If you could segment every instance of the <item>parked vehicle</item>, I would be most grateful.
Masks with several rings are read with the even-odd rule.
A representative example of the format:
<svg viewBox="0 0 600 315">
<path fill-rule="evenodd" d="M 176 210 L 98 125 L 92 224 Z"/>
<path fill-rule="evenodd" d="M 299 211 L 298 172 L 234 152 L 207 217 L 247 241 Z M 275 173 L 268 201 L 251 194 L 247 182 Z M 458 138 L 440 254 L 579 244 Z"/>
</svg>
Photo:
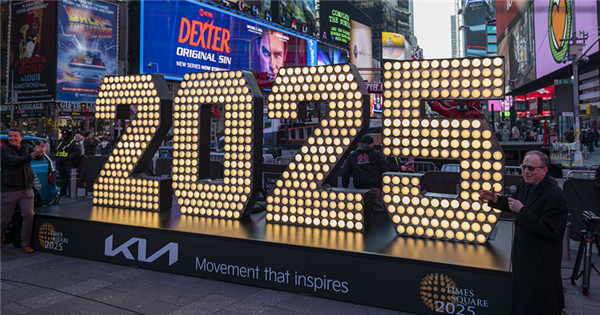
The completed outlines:
<svg viewBox="0 0 600 315">
<path fill-rule="evenodd" d="M 53 162 L 45 153 L 44 156 L 41 160 L 32 160 L 31 165 L 35 176 L 34 181 L 34 191 L 35 197 L 34 202 L 34 206 L 37 207 L 48 205 L 57 201 L 58 195 L 58 189 L 55 182 L 55 167 Z M 35 147 L 46 142 L 47 141 L 43 138 L 28 136 L 24 136 L 22 143 Z M 2 148 L 8 144 L 8 134 L 0 134 L 0 148 Z"/>
</svg>

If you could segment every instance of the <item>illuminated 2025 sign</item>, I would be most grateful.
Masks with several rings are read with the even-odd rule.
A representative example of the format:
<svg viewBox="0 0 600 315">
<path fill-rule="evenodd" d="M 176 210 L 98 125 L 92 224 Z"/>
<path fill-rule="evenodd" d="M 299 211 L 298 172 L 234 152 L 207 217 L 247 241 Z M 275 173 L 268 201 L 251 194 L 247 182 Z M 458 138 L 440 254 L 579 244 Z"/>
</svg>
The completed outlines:
<svg viewBox="0 0 600 315">
<path fill-rule="evenodd" d="M 423 113 L 422 101 L 430 99 L 499 99 L 503 97 L 503 60 L 498 58 L 385 62 L 384 66 L 383 153 L 388 156 L 409 156 L 433 159 L 459 159 L 461 167 L 460 191 L 457 196 L 441 196 L 421 193 L 419 174 L 387 173 L 383 176 L 383 198 L 398 233 L 405 235 L 484 243 L 496 222 L 496 212 L 478 200 L 479 189 L 503 190 L 504 156 L 487 122 L 483 119 L 449 118 L 427 118 Z M 172 187 L 184 214 L 223 218 L 239 218 L 254 205 L 260 186 L 262 98 L 253 76 L 240 70 L 208 73 L 188 74 L 181 84 L 174 106 L 174 150 Z M 267 103 L 269 119 L 295 119 L 300 103 L 314 101 L 325 102 L 329 108 L 327 115 L 300 149 L 267 197 L 267 222 L 360 231 L 365 229 L 365 190 L 326 189 L 322 186 L 329 174 L 341 166 L 350 149 L 368 125 L 368 95 L 356 70 L 352 65 L 281 68 Z M 159 191 L 160 181 L 138 175 L 143 168 L 140 162 L 146 154 L 153 155 L 149 148 L 154 141 L 161 142 L 164 131 L 158 127 L 169 125 L 171 111 L 158 105 L 168 103 L 159 97 L 163 78 L 146 76 L 108 77 L 99 92 L 97 118 L 115 118 L 119 106 L 138 104 L 138 113 L 118 144 L 95 185 L 94 204 L 157 210 L 167 197 Z M 223 105 L 225 109 L 225 149 L 224 178 L 219 181 L 207 180 L 210 105 Z"/>
</svg>

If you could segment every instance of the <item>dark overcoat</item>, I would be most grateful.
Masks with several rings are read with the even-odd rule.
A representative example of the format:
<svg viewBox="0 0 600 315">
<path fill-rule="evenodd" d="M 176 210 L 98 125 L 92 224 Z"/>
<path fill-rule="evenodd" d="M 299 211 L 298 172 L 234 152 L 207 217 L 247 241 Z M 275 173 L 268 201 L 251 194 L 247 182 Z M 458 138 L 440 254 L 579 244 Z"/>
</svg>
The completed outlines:
<svg viewBox="0 0 600 315">
<path fill-rule="evenodd" d="M 517 191 L 513 196 L 525 205 L 516 216 L 512 263 L 513 267 L 513 275 L 512 314 L 560 314 L 564 301 L 562 290 L 561 273 L 562 241 L 568 217 L 568 210 L 566 200 L 562 191 L 551 177 L 546 176 L 535 188 L 532 192 L 528 193 L 526 183 L 522 180 L 517 187 Z M 509 212 L 508 197 L 499 196 L 496 203 L 489 203 L 492 207 Z"/>
</svg>

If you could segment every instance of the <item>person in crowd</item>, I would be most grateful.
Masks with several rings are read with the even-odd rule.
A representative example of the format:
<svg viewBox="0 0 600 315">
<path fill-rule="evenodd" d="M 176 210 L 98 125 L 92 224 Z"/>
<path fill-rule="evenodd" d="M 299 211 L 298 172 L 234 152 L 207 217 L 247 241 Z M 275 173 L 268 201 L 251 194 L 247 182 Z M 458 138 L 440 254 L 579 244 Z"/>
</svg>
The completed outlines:
<svg viewBox="0 0 600 315">
<path fill-rule="evenodd" d="M 253 67 L 260 66 L 260 69 L 253 69 L 259 72 L 265 72 L 268 80 L 273 80 L 277 75 L 279 68 L 283 67 L 287 56 L 288 43 L 289 37 L 280 31 L 269 29 L 265 30 L 259 41 L 256 41 L 253 46 L 253 61 L 252 63 Z"/>
<path fill-rule="evenodd" d="M 596 147 L 600 147 L 599 143 L 600 139 L 600 133 L 599 133 L 597 128 L 593 128 L 593 132 L 595 145 Z"/>
<path fill-rule="evenodd" d="M 92 156 L 96 154 L 97 148 L 99 142 L 97 138 L 94 138 L 90 132 L 88 132 L 83 136 L 85 136 L 84 145 L 84 154 L 87 156 Z"/>
<path fill-rule="evenodd" d="M 84 136 L 78 133 L 76 134 L 75 135 L 75 139 L 80 149 L 80 154 L 83 155 L 85 151 L 84 148 Z"/>
<path fill-rule="evenodd" d="M 525 134 L 524 142 L 535 142 L 536 140 L 536 135 L 533 129 L 528 129 Z"/>
<path fill-rule="evenodd" d="M 574 132 L 572 128 L 569 128 L 565 134 L 565 142 L 570 143 L 576 142 L 575 141 L 575 137 Z"/>
<path fill-rule="evenodd" d="M 502 136 L 502 140 L 503 142 L 507 142 L 510 141 L 511 134 L 509 130 L 508 126 L 504 126 L 502 132 L 501 131 Z"/>
<path fill-rule="evenodd" d="M 369 189 L 373 197 L 373 211 L 384 211 L 382 200 L 381 187 L 382 173 L 388 171 L 390 166 L 385 157 L 381 152 L 374 149 L 374 139 L 370 136 L 365 134 L 362 138 L 358 148 L 351 153 L 345 162 L 343 167 L 342 186 L 348 188 L 350 176 L 354 177 L 354 187 L 358 189 Z"/>
<path fill-rule="evenodd" d="M 520 132 L 517 126 L 513 126 L 511 132 L 511 141 L 516 141 L 520 140 Z"/>
<path fill-rule="evenodd" d="M 495 127 L 495 133 L 496 137 L 499 142 L 503 141 L 502 139 L 502 135 L 500 127 L 496 126 Z"/>
<path fill-rule="evenodd" d="M 57 147 L 56 160 L 61 182 L 60 191 L 60 196 L 66 196 L 68 192 L 69 180 L 70 172 L 72 168 L 77 168 L 81 154 L 81 150 L 77 140 L 72 137 L 72 131 L 65 131 Z"/>
<path fill-rule="evenodd" d="M 480 199 L 488 201 L 491 207 L 515 214 L 515 225 L 512 266 L 513 270 L 512 297 L 512 314 L 560 314 L 564 304 L 564 295 L 562 290 L 561 273 L 562 242 L 568 216 L 567 202 L 562 191 L 557 184 L 555 180 L 548 175 L 549 157 L 540 151 L 529 151 L 525 156 L 522 166 L 523 178 L 517 185 L 517 191 L 510 197 L 500 196 L 491 191 L 485 190 L 480 191 Z"/>
<path fill-rule="evenodd" d="M 4 244 L 7 227 L 12 218 L 18 203 L 20 207 L 23 219 L 21 231 L 21 249 L 27 253 L 35 252 L 30 243 L 32 234 L 34 211 L 34 193 L 33 189 L 34 175 L 31 165 L 32 159 L 41 160 L 46 149 L 46 145 L 42 144 L 33 148 L 26 144 L 22 144 L 23 136 L 23 132 L 17 128 L 10 128 L 8 135 L 8 145 L 1 150 L 1 210 L 1 244 Z"/>
<path fill-rule="evenodd" d="M 99 148 L 100 154 L 104 156 L 110 155 L 112 151 L 112 144 L 107 138 L 103 137 L 101 140 L 101 142 Z"/>
</svg>

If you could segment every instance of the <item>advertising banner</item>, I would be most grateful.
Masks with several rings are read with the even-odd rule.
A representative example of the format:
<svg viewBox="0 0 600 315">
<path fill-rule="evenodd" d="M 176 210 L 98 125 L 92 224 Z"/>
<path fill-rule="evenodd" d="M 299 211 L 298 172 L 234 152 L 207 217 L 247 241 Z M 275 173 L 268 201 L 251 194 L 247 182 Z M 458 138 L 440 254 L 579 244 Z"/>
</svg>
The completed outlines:
<svg viewBox="0 0 600 315">
<path fill-rule="evenodd" d="M 316 4 L 316 0 L 279 0 L 278 12 L 276 20 L 282 25 L 296 31 L 306 34 L 316 36 L 318 31 L 317 24 Z M 266 2 L 263 6 L 267 7 Z M 321 5 L 323 5 L 323 1 L 321 1 Z"/>
<path fill-rule="evenodd" d="M 382 58 L 385 59 L 402 60 L 406 60 L 410 59 L 410 49 L 406 49 L 405 45 L 409 44 L 405 40 L 404 36 L 400 34 L 393 33 L 387 32 L 382 32 Z"/>
<path fill-rule="evenodd" d="M 322 40 L 335 45 L 338 45 L 345 48 L 349 47 L 351 36 L 351 15 L 350 13 L 357 9 L 352 6 L 348 1 L 324 1 L 320 3 L 319 19 L 320 23 L 320 35 Z"/>
<path fill-rule="evenodd" d="M 325 65 L 348 63 L 349 59 L 348 57 L 348 53 L 344 50 L 323 44 L 318 44 L 318 66 Z"/>
<path fill-rule="evenodd" d="M 10 88 L 17 94 L 16 103 L 54 100 L 55 74 L 54 61 L 56 57 L 55 25 L 56 15 L 56 2 L 50 1 L 29 1 L 19 2 L 13 1 L 11 5 L 9 80 Z"/>
<path fill-rule="evenodd" d="M 506 86 L 512 86 L 513 90 L 536 79 L 536 50 L 534 31 L 534 13 L 533 6 L 529 6 L 514 26 L 502 40 L 498 46 L 498 55 L 504 56 L 508 59 L 505 63 L 505 71 L 508 75 L 505 76 L 505 82 Z"/>
<path fill-rule="evenodd" d="M 57 100 L 64 101 L 93 102 L 96 98 L 98 85 L 106 75 L 117 75 L 118 49 L 118 6 L 98 1 L 82 0 L 62 0 L 58 6 L 58 43 L 57 74 Z"/>
<path fill-rule="evenodd" d="M 351 25 L 350 50 L 350 62 L 360 68 L 373 68 L 372 47 L 372 35 L 371 30 L 370 21 L 367 17 L 367 22 L 363 22 L 351 20 Z M 364 81 L 372 81 L 373 77 L 373 71 L 359 71 Z"/>
<path fill-rule="evenodd" d="M 499 40 L 506 35 L 505 32 L 506 29 L 510 29 L 509 25 L 511 24 L 524 5 L 527 4 L 528 0 L 496 0 L 496 11 L 497 35 Z"/>
<path fill-rule="evenodd" d="M 186 73 L 225 70 L 244 70 L 250 68 L 266 79 L 273 79 L 280 67 L 307 64 L 307 41 L 283 32 L 265 27 L 263 24 L 242 18 L 213 7 L 190 1 L 143 1 L 141 6 L 140 73 L 157 72 L 172 76 L 182 76 Z"/>
<path fill-rule="evenodd" d="M 563 39 L 572 37 L 573 30 L 572 27 L 573 15 L 575 15 L 575 27 L 578 31 L 584 31 L 588 33 L 590 37 L 583 48 L 584 52 L 589 46 L 598 36 L 597 1 L 577 1 L 567 0 L 563 1 L 537 0 L 534 2 L 535 14 L 535 32 L 537 77 L 540 78 L 566 65 L 563 61 L 568 54 L 568 41 L 561 41 Z M 598 43 L 589 51 L 588 55 L 598 51 Z"/>
</svg>

